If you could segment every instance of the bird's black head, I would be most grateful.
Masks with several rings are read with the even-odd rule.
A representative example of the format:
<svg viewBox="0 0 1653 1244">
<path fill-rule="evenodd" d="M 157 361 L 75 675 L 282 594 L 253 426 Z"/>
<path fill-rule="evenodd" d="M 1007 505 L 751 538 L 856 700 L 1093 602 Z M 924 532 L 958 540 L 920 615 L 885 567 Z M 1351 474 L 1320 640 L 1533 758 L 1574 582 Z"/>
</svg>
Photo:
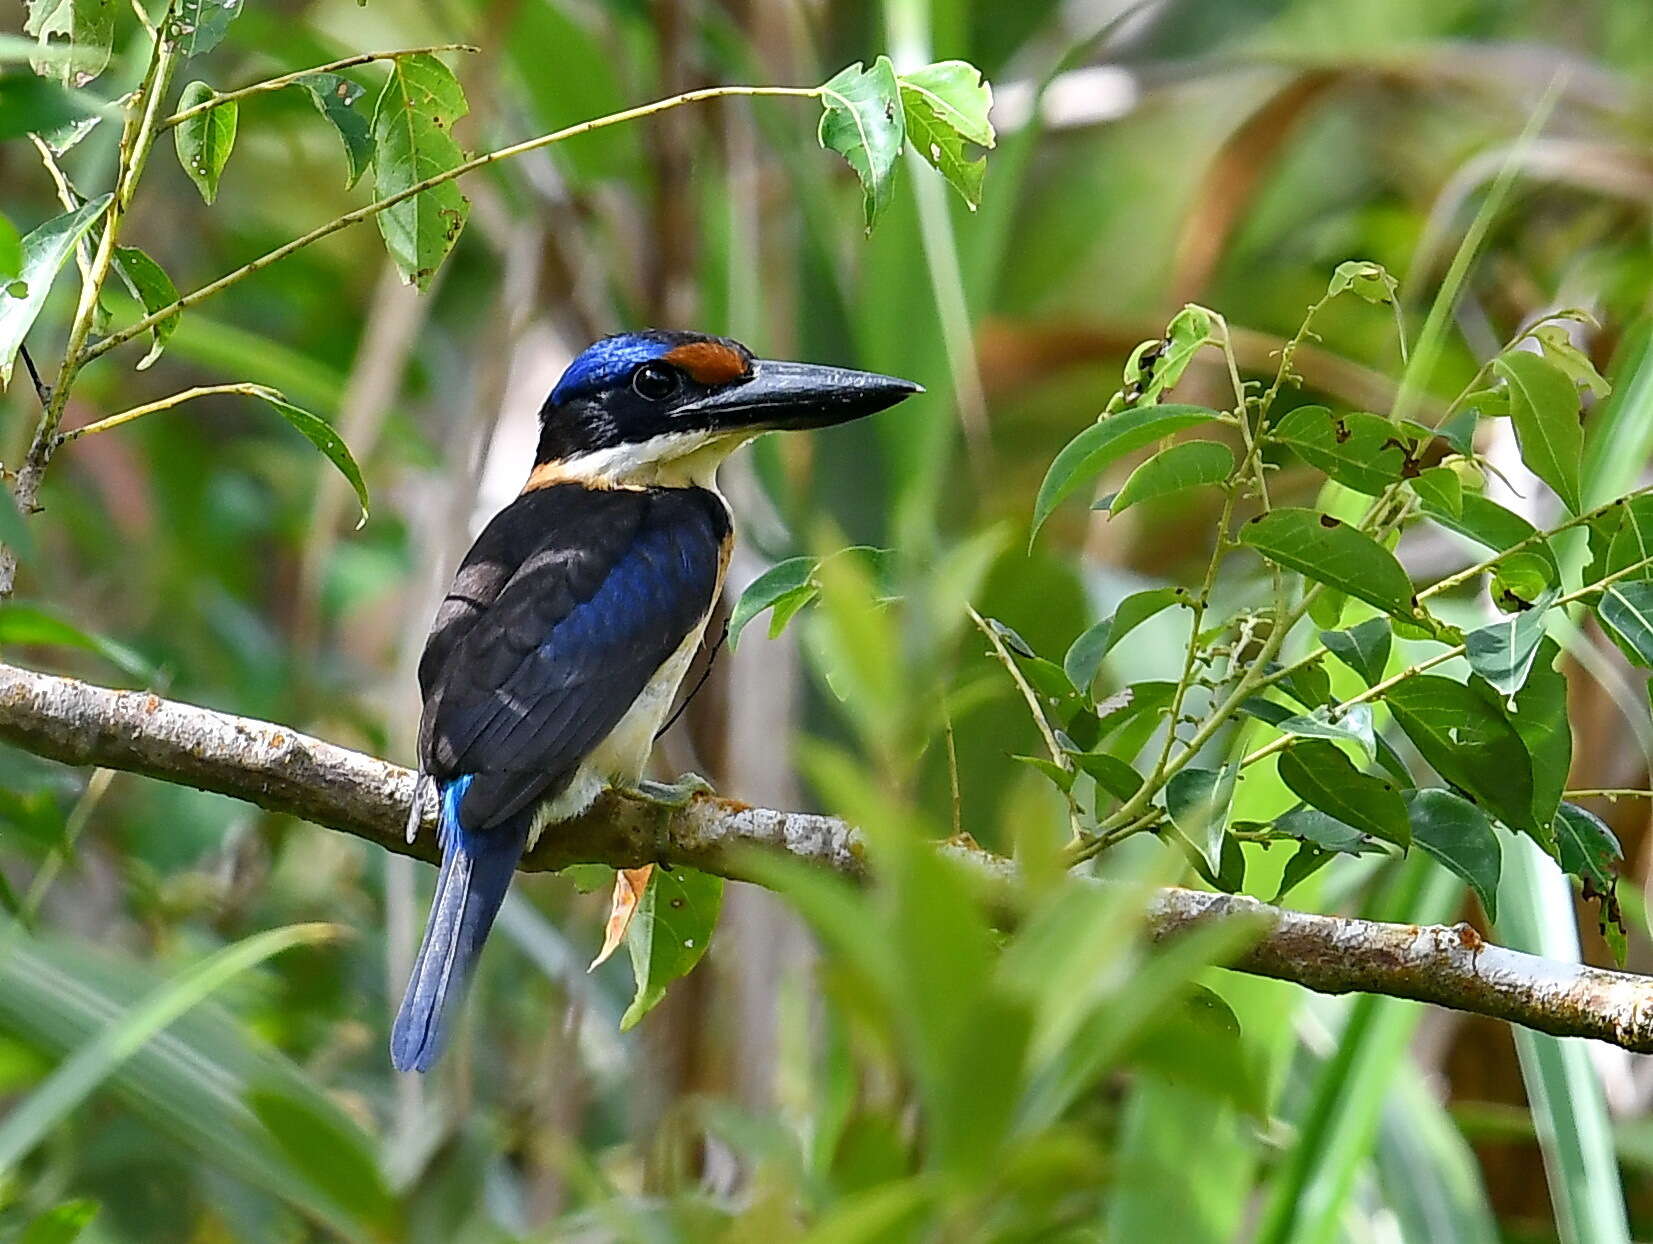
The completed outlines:
<svg viewBox="0 0 1653 1244">
<path fill-rule="evenodd" d="M 746 347 L 731 339 L 689 332 L 650 330 L 606 337 L 584 350 L 570 365 L 541 410 L 541 435 L 532 484 L 572 478 L 621 483 L 670 477 L 672 463 L 691 474 L 710 473 L 728 452 L 749 438 L 769 430 L 799 430 L 831 426 L 880 411 L 923 389 L 916 384 L 896 378 L 830 366 L 756 359 Z"/>
</svg>

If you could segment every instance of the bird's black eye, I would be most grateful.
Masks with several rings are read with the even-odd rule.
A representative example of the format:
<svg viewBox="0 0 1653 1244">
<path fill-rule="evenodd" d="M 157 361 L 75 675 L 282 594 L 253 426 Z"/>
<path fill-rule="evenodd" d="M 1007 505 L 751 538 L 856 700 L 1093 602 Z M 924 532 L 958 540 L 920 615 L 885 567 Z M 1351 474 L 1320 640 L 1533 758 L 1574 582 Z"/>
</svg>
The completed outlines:
<svg viewBox="0 0 1653 1244">
<path fill-rule="evenodd" d="M 680 381 L 679 373 L 672 365 L 652 360 L 637 367 L 632 376 L 632 387 L 638 395 L 649 401 L 660 401 L 670 397 L 677 391 Z"/>
</svg>

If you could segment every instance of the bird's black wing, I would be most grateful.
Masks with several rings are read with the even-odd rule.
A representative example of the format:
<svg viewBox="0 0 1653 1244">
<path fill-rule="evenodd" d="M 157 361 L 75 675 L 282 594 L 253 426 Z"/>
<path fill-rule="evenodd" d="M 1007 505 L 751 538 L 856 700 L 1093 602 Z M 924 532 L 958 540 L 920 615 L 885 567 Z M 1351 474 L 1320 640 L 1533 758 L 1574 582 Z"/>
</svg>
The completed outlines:
<svg viewBox="0 0 1653 1244">
<path fill-rule="evenodd" d="M 495 517 L 467 556 L 437 617 L 419 669 L 425 704 L 420 743 L 421 766 L 443 784 L 470 776 L 460 807 L 460 822 L 471 831 L 492 827 L 567 781 L 583 758 L 613 729 L 656 671 L 704 618 L 714 602 L 729 524 L 721 499 L 704 489 L 589 490 L 576 485 L 558 485 L 526 493 Z"/>
</svg>

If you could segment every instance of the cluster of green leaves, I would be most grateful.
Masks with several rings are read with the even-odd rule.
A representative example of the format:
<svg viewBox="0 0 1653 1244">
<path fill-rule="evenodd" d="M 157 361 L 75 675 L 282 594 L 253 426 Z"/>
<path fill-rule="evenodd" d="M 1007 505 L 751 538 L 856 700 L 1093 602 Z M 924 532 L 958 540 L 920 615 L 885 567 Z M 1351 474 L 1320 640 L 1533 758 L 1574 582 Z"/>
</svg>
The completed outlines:
<svg viewBox="0 0 1653 1244">
<path fill-rule="evenodd" d="M 1562 799 L 1572 751 L 1559 644 L 1548 632 L 1565 621 L 1566 606 L 1592 610 L 1632 661 L 1653 669 L 1653 558 L 1649 551 L 1653 498 L 1637 494 L 1585 511 L 1581 499 L 1582 401 L 1608 387 L 1566 333 L 1571 311 L 1545 319 L 1503 350 L 1435 423 L 1309 404 L 1278 411 L 1276 401 L 1309 322 L 1285 351 L 1277 383 L 1261 395 L 1237 385 L 1235 408 L 1226 412 L 1160 402 L 1199 349 L 1228 350 L 1225 326 L 1216 314 L 1191 306 L 1132 357 L 1120 395 L 1055 458 L 1035 503 L 1035 532 L 1061 501 L 1131 450 L 1162 442 L 1116 492 L 1095 503 L 1113 517 L 1139 500 L 1210 486 L 1225 492 L 1223 524 L 1203 590 L 1154 588 L 1124 600 L 1116 614 L 1077 639 L 1061 665 L 1011 644 L 1069 755 L 1039 765 L 1070 796 L 1083 789 L 1083 857 L 1131 832 L 1173 833 L 1207 881 L 1231 891 L 1244 885 L 1244 842 L 1297 844 L 1282 893 L 1339 854 L 1421 848 L 1463 877 L 1495 916 L 1503 830 L 1529 836 L 1603 901 L 1604 927 L 1622 939 L 1612 887 L 1619 846 L 1599 817 Z M 1147 612 L 1175 603 L 1193 608 L 1187 674 L 1179 683 L 1147 682 L 1093 699 L 1096 656 Z M 1477 421 L 1509 418 L 1524 464 L 1554 492 L 1568 516 L 1546 532 L 1485 493 L 1491 467 L 1474 449 Z M 1460 535 L 1489 554 L 1465 572 L 1419 590 L 1393 551 L 1404 530 L 1426 522 Z M 1213 616 L 1212 584 L 1224 559 L 1240 549 L 1256 553 L 1276 583 L 1273 603 L 1228 618 Z M 1231 817 L 1235 787 L 1251 765 L 1271 759 L 1296 803 L 1265 823 Z M 1344 264 L 1308 317 L 1345 292 L 1379 303 L 1394 300 L 1394 282 L 1374 263 Z M 1278 507 L 1269 498 L 1269 472 L 1290 460 L 1325 477 L 1319 507 Z M 1485 588 L 1501 616 L 1465 633 L 1430 610 L 1446 590 Z M 1576 526 L 1586 528 L 1594 557 L 1580 585 L 1564 585 L 1553 537 Z M 1240 454 L 1215 441 L 1165 439 L 1197 426 L 1238 435 Z M 1359 680 L 1334 694 L 1331 661 Z M 1406 761 L 1390 736 L 1406 739 L 1422 766 Z"/>
</svg>

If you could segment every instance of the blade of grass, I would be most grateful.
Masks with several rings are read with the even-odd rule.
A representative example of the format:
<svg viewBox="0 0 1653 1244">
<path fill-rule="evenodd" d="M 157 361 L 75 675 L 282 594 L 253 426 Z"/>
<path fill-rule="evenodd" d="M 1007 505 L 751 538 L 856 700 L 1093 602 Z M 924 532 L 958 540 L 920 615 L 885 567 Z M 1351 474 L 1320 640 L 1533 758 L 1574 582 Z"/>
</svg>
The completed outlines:
<svg viewBox="0 0 1653 1244">
<path fill-rule="evenodd" d="M 332 925 L 305 924 L 259 933 L 218 951 L 152 992 L 70 1056 L 0 1124 L 0 1172 L 8 1169 L 31 1151 L 47 1133 L 152 1037 L 240 973 L 293 946 L 321 941 L 336 935 Z"/>
</svg>

